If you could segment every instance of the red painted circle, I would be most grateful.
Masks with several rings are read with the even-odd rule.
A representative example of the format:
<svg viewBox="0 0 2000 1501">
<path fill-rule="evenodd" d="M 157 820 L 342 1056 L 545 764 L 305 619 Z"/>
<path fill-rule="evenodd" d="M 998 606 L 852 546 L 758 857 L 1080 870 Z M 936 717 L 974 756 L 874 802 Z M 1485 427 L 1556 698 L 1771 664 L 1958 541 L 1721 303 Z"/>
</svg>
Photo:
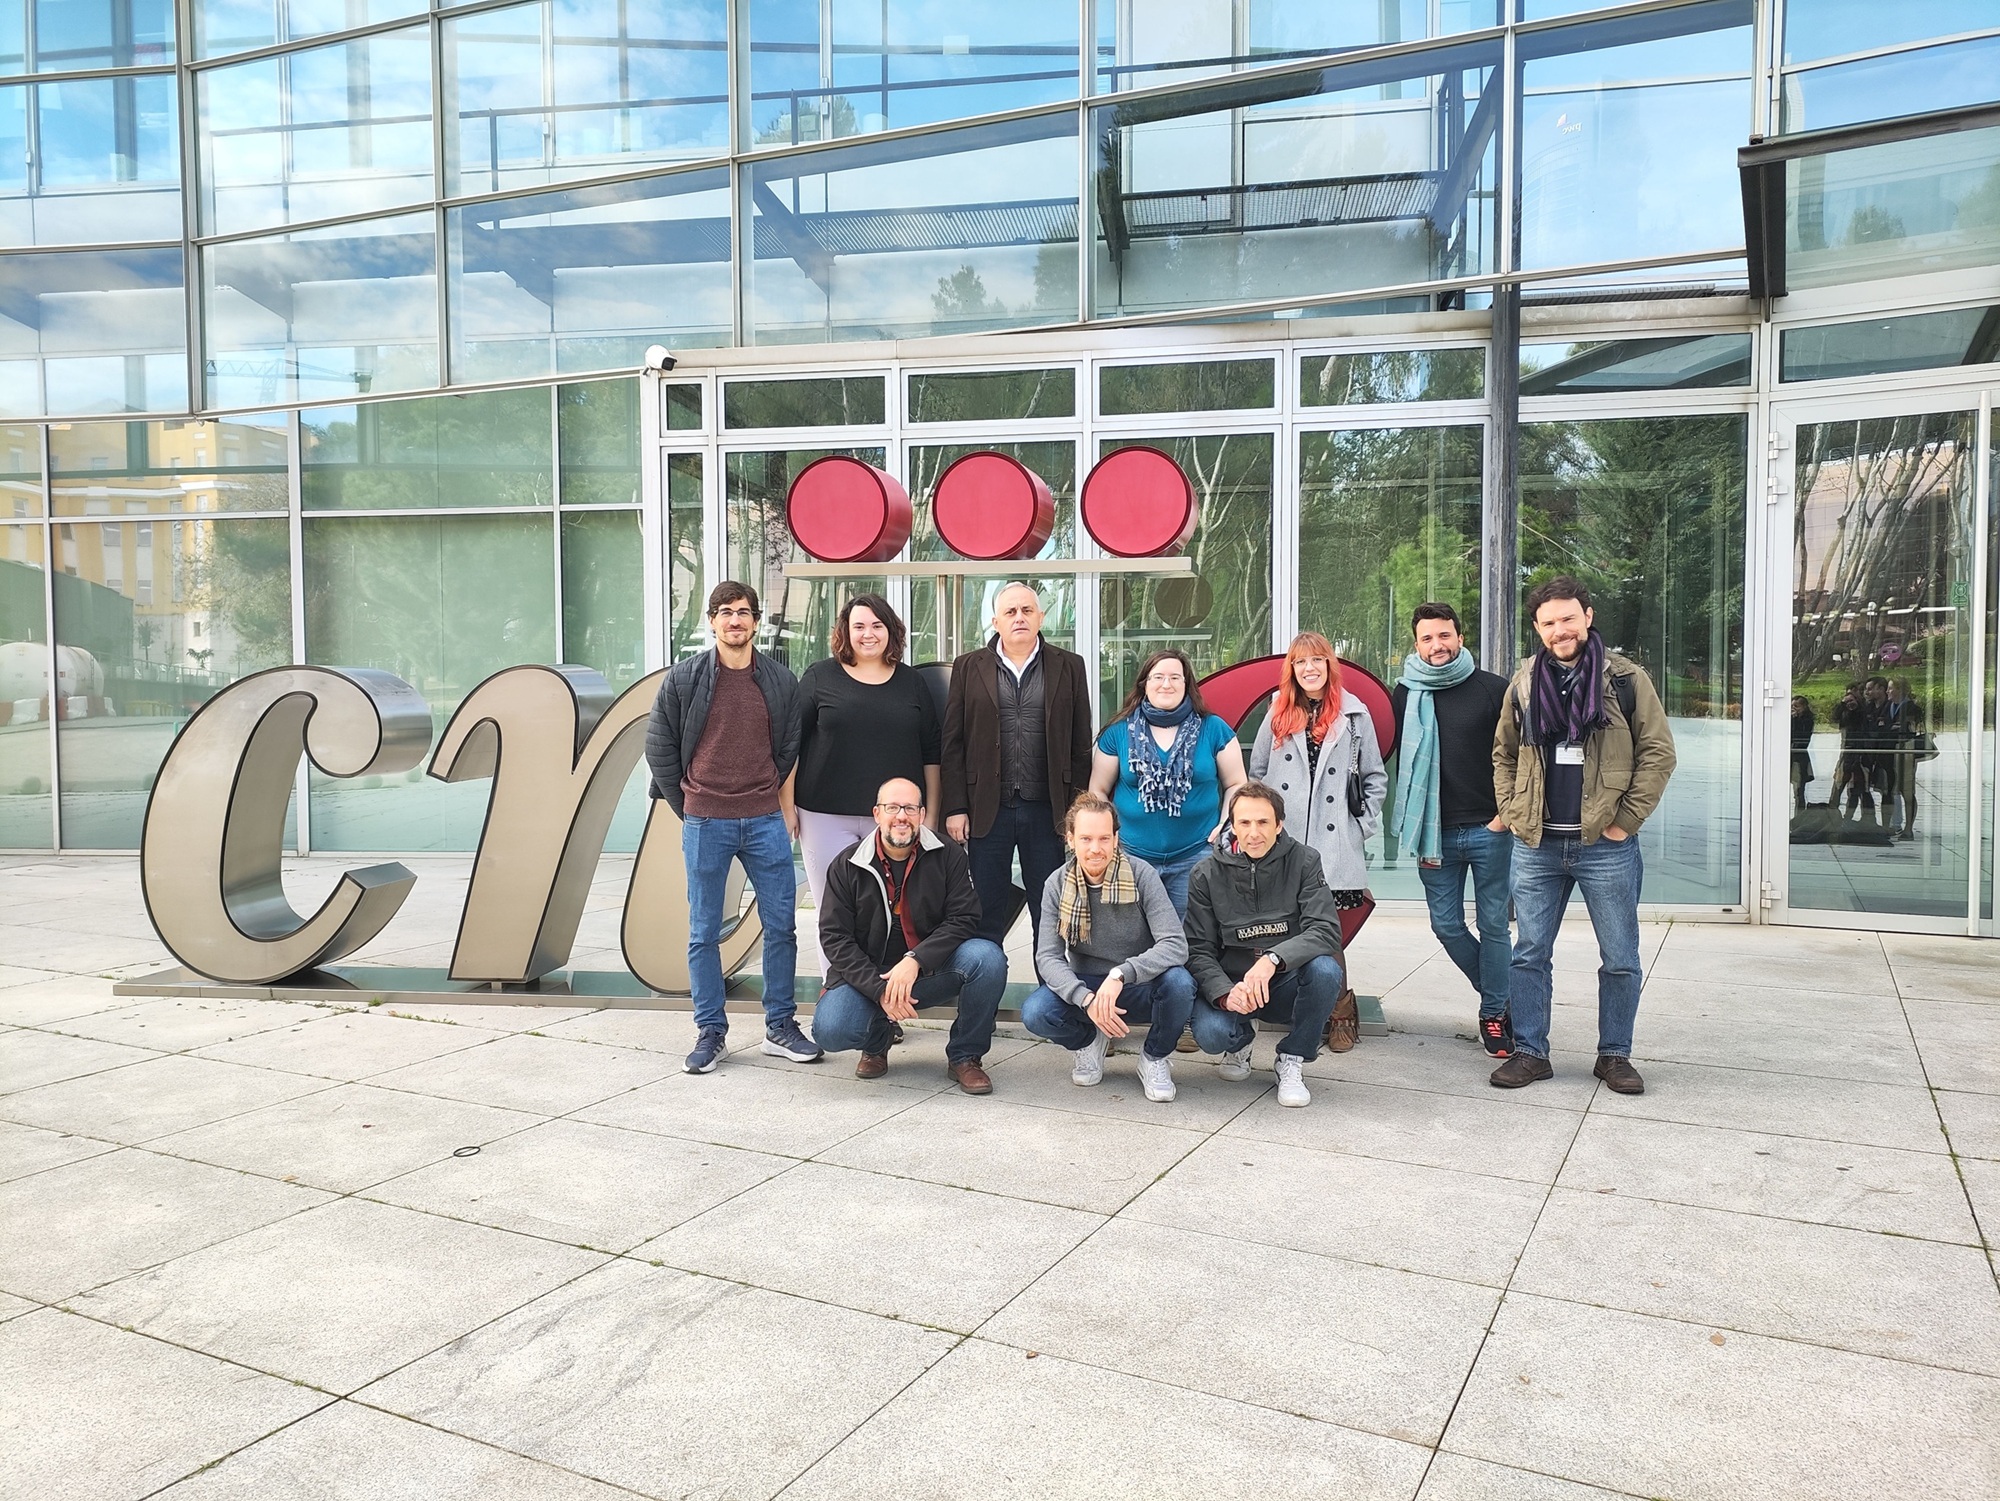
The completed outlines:
<svg viewBox="0 0 2000 1501">
<path fill-rule="evenodd" d="M 963 558 L 986 560 L 1035 558 L 1054 529 L 1054 499 L 1047 484 L 1018 460 L 992 451 L 961 456 L 940 476 L 933 495 L 933 520 L 940 537 Z"/>
<path fill-rule="evenodd" d="M 892 560 L 906 544 L 912 531 L 912 508 L 906 492 L 894 476 L 850 456 L 828 455 L 806 466 L 792 482 L 786 501 L 787 522 L 795 540 L 811 556 L 821 561 L 840 563 L 874 563 Z"/>
<path fill-rule="evenodd" d="M 1119 557 L 1159 556 L 1182 547 L 1193 534 L 1199 515 L 1194 489 L 1179 465 L 1166 453 L 1150 446 L 1119 449 L 1100 460 L 1086 479 L 1081 492 L 1080 515 L 1088 532 L 1106 552 Z"/>
</svg>

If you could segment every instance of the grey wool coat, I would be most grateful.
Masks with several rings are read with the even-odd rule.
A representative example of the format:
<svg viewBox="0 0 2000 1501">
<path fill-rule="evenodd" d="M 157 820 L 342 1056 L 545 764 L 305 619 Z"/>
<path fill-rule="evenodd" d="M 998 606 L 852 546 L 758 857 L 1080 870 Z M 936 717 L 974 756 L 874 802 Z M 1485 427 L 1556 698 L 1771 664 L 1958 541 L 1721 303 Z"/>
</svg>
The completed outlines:
<svg viewBox="0 0 2000 1501">
<path fill-rule="evenodd" d="M 1387 775 L 1367 708 L 1356 695 L 1344 691 L 1339 720 L 1321 746 L 1316 773 L 1311 773 L 1303 730 L 1274 745 L 1269 715 L 1261 726 L 1247 762 L 1249 775 L 1276 788 L 1285 800 L 1284 830 L 1320 855 L 1327 886 L 1334 891 L 1365 890 L 1369 880 L 1364 841 L 1377 831 L 1387 789 Z M 1346 788 L 1350 775 L 1360 776 L 1365 794 L 1365 815 L 1358 825 L 1348 812 Z"/>
</svg>

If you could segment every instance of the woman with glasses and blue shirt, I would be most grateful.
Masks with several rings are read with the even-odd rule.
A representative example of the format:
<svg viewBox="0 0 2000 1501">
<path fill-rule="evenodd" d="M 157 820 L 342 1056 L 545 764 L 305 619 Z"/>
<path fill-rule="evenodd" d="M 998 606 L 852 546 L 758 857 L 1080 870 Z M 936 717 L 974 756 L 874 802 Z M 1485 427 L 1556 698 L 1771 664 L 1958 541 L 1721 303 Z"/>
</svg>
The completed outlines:
<svg viewBox="0 0 2000 1501">
<path fill-rule="evenodd" d="M 1146 657 L 1116 719 L 1100 734 L 1093 752 L 1091 790 L 1115 803 L 1123 847 L 1150 865 L 1162 880 L 1176 913 L 1185 916 L 1188 876 L 1208 851 L 1234 791 L 1247 780 L 1242 750 L 1229 723 L 1205 710 L 1190 660 L 1178 649 L 1165 649 Z"/>
</svg>

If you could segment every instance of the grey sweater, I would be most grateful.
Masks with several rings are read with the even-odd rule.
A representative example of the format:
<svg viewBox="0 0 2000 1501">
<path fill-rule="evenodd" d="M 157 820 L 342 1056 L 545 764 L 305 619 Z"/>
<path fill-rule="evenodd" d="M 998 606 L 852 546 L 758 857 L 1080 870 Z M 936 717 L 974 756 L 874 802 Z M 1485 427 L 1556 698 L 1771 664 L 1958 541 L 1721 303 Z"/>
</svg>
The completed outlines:
<svg viewBox="0 0 2000 1501">
<path fill-rule="evenodd" d="M 1059 997 L 1075 1006 L 1086 1006 L 1093 991 L 1078 978 L 1078 971 L 1104 976 L 1121 967 L 1127 984 L 1140 984 L 1154 979 L 1187 960 L 1188 948 L 1180 921 L 1154 868 L 1126 851 L 1125 857 L 1133 872 L 1141 899 L 1135 904 L 1102 905 L 1097 888 L 1090 888 L 1090 937 L 1085 943 L 1072 947 L 1064 943 L 1059 920 L 1060 897 L 1068 865 L 1057 869 L 1045 883 L 1035 963 L 1041 980 Z"/>
</svg>

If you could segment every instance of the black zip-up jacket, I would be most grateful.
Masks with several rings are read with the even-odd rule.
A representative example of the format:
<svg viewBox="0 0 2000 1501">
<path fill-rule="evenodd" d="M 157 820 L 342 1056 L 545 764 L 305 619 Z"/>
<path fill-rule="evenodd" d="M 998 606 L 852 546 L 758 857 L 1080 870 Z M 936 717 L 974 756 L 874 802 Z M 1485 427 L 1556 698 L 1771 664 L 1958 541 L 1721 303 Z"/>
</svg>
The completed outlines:
<svg viewBox="0 0 2000 1501">
<path fill-rule="evenodd" d="M 1189 946 L 1187 965 L 1204 999 L 1218 1004 L 1262 954 L 1273 953 L 1287 971 L 1299 969 L 1316 957 L 1342 958 L 1341 932 L 1337 905 L 1325 882 L 1319 854 L 1281 831 L 1274 846 L 1256 862 L 1236 848 L 1220 850 L 1195 867 L 1190 877 L 1184 926 Z"/>
<path fill-rule="evenodd" d="M 875 836 L 871 835 L 843 851 L 828 868 L 819 920 L 820 940 L 828 987 L 844 982 L 878 1003 L 884 988 L 883 974 L 891 967 L 889 897 L 885 881 L 874 865 Z M 963 942 L 977 935 L 982 913 L 963 846 L 921 828 L 919 853 L 908 875 L 904 898 L 918 942 L 912 950 L 924 975 L 945 967 Z"/>
<path fill-rule="evenodd" d="M 668 801 L 677 815 L 685 817 L 683 778 L 705 731 L 716 683 L 717 653 L 713 648 L 675 664 L 663 679 L 648 721 L 645 751 L 651 774 L 650 797 Z M 796 678 L 783 662 L 759 650 L 751 657 L 754 679 L 764 697 L 771 725 L 775 771 L 781 785 L 796 763 L 800 743 L 801 701 Z"/>
</svg>

